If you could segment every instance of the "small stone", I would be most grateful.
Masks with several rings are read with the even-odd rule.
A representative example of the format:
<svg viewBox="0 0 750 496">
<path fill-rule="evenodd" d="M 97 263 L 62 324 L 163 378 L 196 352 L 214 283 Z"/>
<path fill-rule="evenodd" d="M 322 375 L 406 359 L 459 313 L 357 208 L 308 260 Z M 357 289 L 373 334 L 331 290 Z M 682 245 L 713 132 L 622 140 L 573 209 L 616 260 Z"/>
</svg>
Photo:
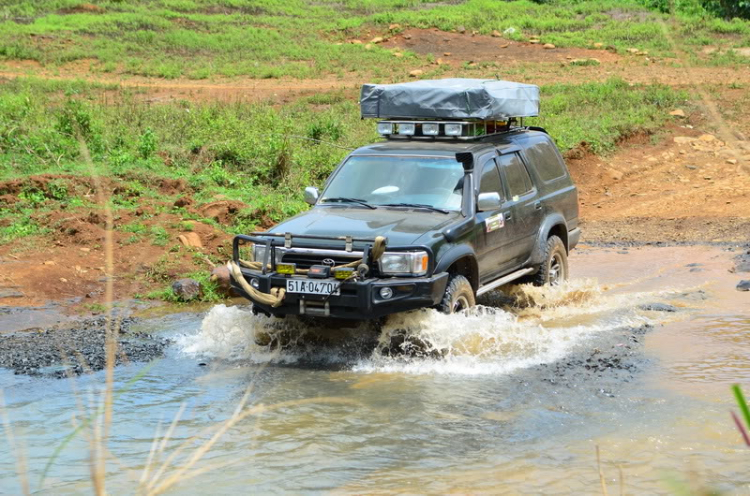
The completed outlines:
<svg viewBox="0 0 750 496">
<path fill-rule="evenodd" d="M 545 44 L 543 46 L 544 49 L 554 49 L 557 47 L 553 44 L 549 43 Z"/>
<path fill-rule="evenodd" d="M 351 40 L 350 43 L 353 44 L 360 44 L 360 45 L 364 43 L 360 40 L 356 39 L 355 40 Z"/>
<path fill-rule="evenodd" d="M 739 291 L 750 291 L 750 280 L 742 280 L 737 284 L 736 289 Z"/>
<path fill-rule="evenodd" d="M 69 281 L 65 278 L 59 278 L 60 282 L 65 283 L 66 283 Z"/>
<path fill-rule="evenodd" d="M 391 31 L 393 31 L 401 28 L 400 24 L 396 23 L 395 24 L 391 24 L 388 29 Z"/>
<path fill-rule="evenodd" d="M 639 51 L 638 49 L 634 48 L 628 48 L 626 51 L 629 53 L 633 54 L 637 54 Z"/>
<path fill-rule="evenodd" d="M 445 64 L 444 60 L 442 58 L 438 58 L 435 62 L 436 65 L 441 65 Z"/>
<path fill-rule="evenodd" d="M 493 30 L 491 34 L 492 37 L 502 37 L 502 33 L 501 33 L 497 30 Z"/>
<path fill-rule="evenodd" d="M 698 140 L 706 142 L 712 142 L 716 140 L 716 137 L 712 135 L 708 134 L 702 134 L 698 139 Z"/>
<path fill-rule="evenodd" d="M 175 207 L 182 208 L 189 206 L 193 203 L 192 199 L 191 199 L 187 197 L 180 197 L 173 204 Z"/>
<path fill-rule="evenodd" d="M 442 55 L 446 56 L 450 56 L 453 54 L 450 52 L 444 52 L 444 54 Z"/>
<path fill-rule="evenodd" d="M 696 138 L 685 136 L 678 136 L 673 138 L 673 141 L 678 144 L 687 144 L 691 143 L 696 140 L 694 139 Z"/>
<path fill-rule="evenodd" d="M 507 43 L 504 44 L 499 47 L 502 49 L 508 48 L 509 44 Z"/>
<path fill-rule="evenodd" d="M 229 268 L 225 265 L 215 267 L 211 272 L 211 276 L 210 277 L 211 281 L 215 282 L 219 291 L 226 296 L 232 296 L 234 293 L 231 284 L 231 277 Z"/>
<path fill-rule="evenodd" d="M 424 74 L 424 71 L 418 69 L 416 70 L 412 70 L 409 74 L 410 77 L 414 77 L 415 78 L 420 76 Z"/>
<path fill-rule="evenodd" d="M 186 302 L 191 301 L 200 297 L 202 292 L 201 284 L 194 279 L 186 278 L 185 279 L 181 279 L 173 283 L 172 288 L 173 291 L 179 300 Z"/>
<path fill-rule="evenodd" d="M 677 308 L 671 305 L 660 303 L 651 303 L 645 304 L 639 306 L 640 309 L 647 311 L 672 312 L 676 312 Z"/>
<path fill-rule="evenodd" d="M 457 32 L 464 34 L 466 32 L 466 28 L 462 25 L 456 28 Z"/>
<path fill-rule="evenodd" d="M 394 57 L 400 58 L 403 57 L 403 53 L 398 52 L 394 52 L 396 53 L 393 53 Z"/>
<path fill-rule="evenodd" d="M 379 36 L 374 38 L 369 42 L 373 44 L 378 44 L 383 42 L 384 41 L 383 37 L 379 37 Z"/>
<path fill-rule="evenodd" d="M 373 47 L 373 46 L 370 42 L 363 47 L 367 50 L 371 50 Z"/>
<path fill-rule="evenodd" d="M 202 240 L 198 234 L 194 232 L 188 232 L 178 236 L 178 241 L 185 246 L 189 247 L 198 248 L 203 248 Z"/>
<path fill-rule="evenodd" d="M 83 247 L 79 249 L 81 250 L 80 251 L 87 253 L 91 251 L 91 249 L 87 247 Z"/>
<path fill-rule="evenodd" d="M 735 165 L 739 162 L 735 159 L 728 159 L 727 158 L 726 163 L 733 165 Z"/>
<path fill-rule="evenodd" d="M 682 118 L 686 117 L 686 116 L 685 112 L 681 109 L 676 109 L 670 112 L 669 111 L 669 115 Z"/>
<path fill-rule="evenodd" d="M 538 39 L 531 39 L 530 38 L 529 43 L 534 44 L 539 44 L 540 42 L 540 40 Z"/>
<path fill-rule="evenodd" d="M 403 34 L 403 38 L 407 40 L 408 40 L 412 38 L 411 34 Z"/>
<path fill-rule="evenodd" d="M 56 265 L 56 262 L 51 260 L 50 260 L 43 262 L 43 264 L 48 266 L 52 266 Z"/>
<path fill-rule="evenodd" d="M 597 49 L 600 49 L 604 47 L 604 44 L 600 42 L 598 42 L 593 44 L 593 47 Z"/>
</svg>

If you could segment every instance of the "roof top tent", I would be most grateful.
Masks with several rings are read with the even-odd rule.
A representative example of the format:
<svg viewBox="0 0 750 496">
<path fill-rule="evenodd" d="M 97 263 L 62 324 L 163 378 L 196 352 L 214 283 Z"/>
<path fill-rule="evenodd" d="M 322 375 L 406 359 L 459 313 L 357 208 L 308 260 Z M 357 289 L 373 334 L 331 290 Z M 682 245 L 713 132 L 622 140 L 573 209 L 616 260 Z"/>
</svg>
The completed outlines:
<svg viewBox="0 0 750 496">
<path fill-rule="evenodd" d="M 453 79 L 429 80 L 395 84 L 365 84 L 362 88 L 360 102 L 362 118 L 372 118 L 387 119 L 378 124 L 379 133 L 388 137 L 399 135 L 406 137 L 438 137 L 469 138 L 507 130 L 515 119 L 539 115 L 539 87 L 534 85 L 497 80 L 454 78 Z"/>
<path fill-rule="evenodd" d="M 428 80 L 394 84 L 366 84 L 362 87 L 360 103 L 362 118 L 401 119 L 449 119 L 506 120 L 512 117 L 530 117 L 539 115 L 539 86 L 506 81 L 459 78 L 452 79 Z"/>
</svg>

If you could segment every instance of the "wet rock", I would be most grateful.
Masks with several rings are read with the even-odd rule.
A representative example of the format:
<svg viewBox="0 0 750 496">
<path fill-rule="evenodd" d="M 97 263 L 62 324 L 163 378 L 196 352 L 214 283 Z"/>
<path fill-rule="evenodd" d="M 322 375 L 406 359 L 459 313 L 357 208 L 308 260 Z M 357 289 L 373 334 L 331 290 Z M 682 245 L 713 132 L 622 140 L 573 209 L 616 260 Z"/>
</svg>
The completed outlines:
<svg viewBox="0 0 750 496">
<path fill-rule="evenodd" d="M 643 310 L 647 311 L 668 312 L 676 312 L 677 308 L 673 306 L 668 304 L 658 303 L 647 303 L 649 304 L 644 304 L 637 307 Z"/>
<path fill-rule="evenodd" d="M 174 282 L 172 286 L 172 290 L 180 301 L 188 302 L 198 298 L 201 296 L 202 290 L 201 286 L 199 282 L 189 278 L 185 278 Z"/>
<path fill-rule="evenodd" d="M 101 370 L 106 366 L 106 350 L 107 320 L 104 316 L 71 324 L 63 328 L 37 329 L 6 335 L 0 335 L 0 367 L 8 368 L 19 374 L 63 378 L 69 375 L 74 375 Z M 118 335 L 116 357 L 116 364 L 148 361 L 162 356 L 169 340 L 131 331 L 130 327 L 136 321 L 132 318 L 114 319 L 113 326 Z"/>
<path fill-rule="evenodd" d="M 737 284 L 736 289 L 739 291 L 750 291 L 750 280 L 742 280 Z"/>
</svg>

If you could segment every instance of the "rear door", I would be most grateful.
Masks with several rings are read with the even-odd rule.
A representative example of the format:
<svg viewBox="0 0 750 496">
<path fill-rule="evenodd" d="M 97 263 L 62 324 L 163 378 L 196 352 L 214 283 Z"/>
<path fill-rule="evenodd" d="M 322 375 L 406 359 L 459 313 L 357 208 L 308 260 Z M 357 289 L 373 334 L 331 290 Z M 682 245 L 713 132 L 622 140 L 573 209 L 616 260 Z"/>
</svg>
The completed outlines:
<svg viewBox="0 0 750 496">
<path fill-rule="evenodd" d="M 502 200 L 501 206 L 493 211 L 477 212 L 477 223 L 481 230 L 478 236 L 477 250 L 480 279 L 482 284 L 495 278 L 512 264 L 515 258 L 511 252 L 513 238 L 509 230 L 507 217 L 511 216 L 511 205 L 506 199 L 506 195 L 498 168 L 494 159 L 490 157 L 483 162 L 479 179 L 479 193 L 497 192 Z"/>
<path fill-rule="evenodd" d="M 533 182 L 523 161 L 517 152 L 511 152 L 500 155 L 497 160 L 508 201 L 510 220 L 508 224 L 511 240 L 508 250 L 508 254 L 512 259 L 512 265 L 519 265 L 527 261 L 533 249 L 542 218 L 542 207 L 539 197 L 539 193 Z"/>
</svg>

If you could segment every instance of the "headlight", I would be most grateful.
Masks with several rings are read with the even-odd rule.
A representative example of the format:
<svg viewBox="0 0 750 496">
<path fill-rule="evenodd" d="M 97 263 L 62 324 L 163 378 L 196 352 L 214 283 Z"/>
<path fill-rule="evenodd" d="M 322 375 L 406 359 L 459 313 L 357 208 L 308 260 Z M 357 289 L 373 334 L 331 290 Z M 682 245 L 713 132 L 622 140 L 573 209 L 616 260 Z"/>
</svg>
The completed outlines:
<svg viewBox="0 0 750 496">
<path fill-rule="evenodd" d="M 265 245 L 254 244 L 253 247 L 253 253 L 254 261 L 261 262 L 261 263 L 265 261 L 266 249 Z M 284 252 L 282 248 L 277 247 L 275 250 L 276 263 L 281 263 Z"/>
<path fill-rule="evenodd" d="M 382 255 L 378 261 L 380 273 L 384 275 L 406 276 L 423 275 L 427 274 L 428 262 L 428 254 L 423 251 L 418 251 L 414 252 L 387 252 Z"/>
</svg>

